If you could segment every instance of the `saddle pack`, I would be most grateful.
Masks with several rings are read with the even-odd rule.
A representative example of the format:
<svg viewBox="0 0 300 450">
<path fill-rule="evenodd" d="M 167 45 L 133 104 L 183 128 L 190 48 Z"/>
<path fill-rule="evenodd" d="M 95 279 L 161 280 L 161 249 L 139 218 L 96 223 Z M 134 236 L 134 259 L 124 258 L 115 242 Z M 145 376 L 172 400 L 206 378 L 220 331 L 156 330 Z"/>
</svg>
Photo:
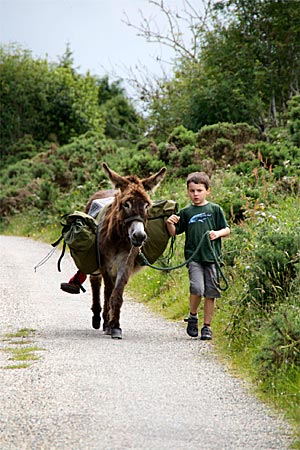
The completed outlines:
<svg viewBox="0 0 300 450">
<path fill-rule="evenodd" d="M 71 255 L 78 269 L 85 274 L 90 274 L 96 272 L 101 265 L 99 249 L 99 236 L 101 228 L 101 224 L 105 213 L 106 206 L 103 206 L 97 213 L 96 217 L 79 211 L 75 211 L 71 214 L 64 215 L 61 219 L 62 233 L 60 238 L 51 245 L 55 247 L 63 240 L 63 247 L 61 255 L 58 261 L 58 270 L 61 271 L 61 261 L 65 252 L 66 246 L 68 246 Z M 168 244 L 170 237 L 166 227 L 166 221 L 168 217 L 178 211 L 178 205 L 175 201 L 169 200 L 160 200 L 154 201 L 148 212 L 148 219 L 146 225 L 147 240 L 142 248 L 142 252 L 148 261 L 152 264 L 164 253 Z M 92 203 L 90 212 L 94 206 Z"/>
<path fill-rule="evenodd" d="M 71 255 L 78 269 L 86 274 L 90 274 L 96 271 L 100 264 L 100 259 L 99 252 L 97 249 L 97 240 L 99 224 L 95 218 L 83 212 L 78 211 L 74 211 L 74 213 L 65 215 L 61 218 L 62 233 L 59 239 L 51 245 L 55 247 L 63 240 L 63 247 L 61 255 L 58 261 L 58 270 L 61 271 L 61 261 L 65 253 L 66 246 L 68 246 Z"/>
<path fill-rule="evenodd" d="M 170 237 L 166 226 L 166 222 L 169 216 L 178 212 L 178 204 L 172 200 L 160 200 L 152 202 L 153 204 L 148 211 L 148 217 L 145 229 L 146 229 L 147 239 L 142 248 L 142 252 L 150 264 L 153 264 L 163 254 L 167 247 Z"/>
</svg>

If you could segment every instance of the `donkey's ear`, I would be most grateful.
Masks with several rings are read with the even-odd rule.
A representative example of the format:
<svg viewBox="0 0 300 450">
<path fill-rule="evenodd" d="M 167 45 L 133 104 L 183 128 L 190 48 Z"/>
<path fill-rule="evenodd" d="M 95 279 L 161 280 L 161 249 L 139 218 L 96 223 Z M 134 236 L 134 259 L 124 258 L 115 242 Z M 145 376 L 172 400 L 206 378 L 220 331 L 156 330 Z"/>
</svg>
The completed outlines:
<svg viewBox="0 0 300 450">
<path fill-rule="evenodd" d="M 154 190 L 158 187 L 160 183 L 164 178 L 166 174 L 167 169 L 164 166 L 160 171 L 153 175 L 147 178 L 142 179 L 141 181 L 143 185 L 145 190 L 154 192 Z"/>
<path fill-rule="evenodd" d="M 104 161 L 102 164 L 103 169 L 110 180 L 116 189 L 117 188 L 124 189 L 128 186 L 129 182 L 128 180 L 115 172 L 109 168 L 107 164 Z"/>
</svg>

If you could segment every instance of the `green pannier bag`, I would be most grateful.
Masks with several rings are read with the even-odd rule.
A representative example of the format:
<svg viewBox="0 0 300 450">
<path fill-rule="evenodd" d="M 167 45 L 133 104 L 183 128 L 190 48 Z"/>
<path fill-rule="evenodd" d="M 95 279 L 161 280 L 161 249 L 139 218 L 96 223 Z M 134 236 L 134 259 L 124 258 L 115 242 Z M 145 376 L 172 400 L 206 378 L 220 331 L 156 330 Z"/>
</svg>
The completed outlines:
<svg viewBox="0 0 300 450">
<path fill-rule="evenodd" d="M 74 213 L 66 215 L 62 217 L 61 225 L 63 225 L 62 234 L 58 241 L 57 241 L 51 245 L 56 247 L 62 238 L 64 242 L 63 246 L 63 250 L 58 262 L 58 269 L 60 272 L 60 264 L 61 260 L 64 255 L 66 245 L 68 245 L 72 257 L 78 269 L 86 274 L 90 274 L 96 271 L 99 267 L 100 263 L 97 242 L 97 236 L 98 222 L 91 216 L 83 212 L 75 211 Z"/>
<path fill-rule="evenodd" d="M 146 226 L 147 239 L 142 248 L 142 252 L 145 256 L 148 262 L 152 264 L 163 254 L 168 244 L 170 237 L 166 225 L 167 218 L 171 215 L 177 213 L 178 209 L 178 205 L 175 201 L 169 200 L 159 200 L 153 202 L 153 204 L 148 211 L 148 218 Z"/>
<path fill-rule="evenodd" d="M 60 264 L 65 252 L 66 245 L 68 245 L 72 257 L 78 269 L 87 275 L 93 273 L 101 266 L 99 251 L 99 235 L 103 214 L 105 214 L 106 207 L 104 206 L 101 210 L 96 219 L 88 214 L 79 211 L 63 216 L 61 223 L 63 227 L 61 236 L 56 242 L 52 244 L 53 247 L 57 246 L 62 239 L 64 243 L 62 253 L 58 262 L 58 270 L 61 271 Z M 141 250 L 150 264 L 154 263 L 164 252 L 168 244 L 170 237 L 166 227 L 166 221 L 169 216 L 177 212 L 178 206 L 176 202 L 171 200 L 161 200 L 155 201 L 148 211 L 148 218 L 146 226 L 147 239 Z"/>
</svg>

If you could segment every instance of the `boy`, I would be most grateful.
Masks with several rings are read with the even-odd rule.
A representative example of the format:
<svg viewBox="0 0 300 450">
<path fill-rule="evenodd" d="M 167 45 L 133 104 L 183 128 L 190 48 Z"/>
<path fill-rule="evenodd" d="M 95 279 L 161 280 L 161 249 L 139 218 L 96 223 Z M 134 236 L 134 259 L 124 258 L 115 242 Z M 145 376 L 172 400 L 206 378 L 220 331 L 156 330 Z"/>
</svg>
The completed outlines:
<svg viewBox="0 0 300 450">
<path fill-rule="evenodd" d="M 227 224 L 224 214 L 220 206 L 214 203 L 210 203 L 206 200 L 206 196 L 210 193 L 210 180 L 206 173 L 202 172 L 196 172 L 188 175 L 187 180 L 187 193 L 191 200 L 192 204 L 182 209 L 178 215 L 171 215 L 167 220 L 167 227 L 171 236 L 185 232 L 185 258 L 188 259 L 192 256 L 205 232 L 209 231 L 209 238 L 212 242 L 215 253 L 219 258 L 221 255 L 221 238 L 230 235 L 230 229 Z M 202 296 L 204 296 L 204 322 L 201 331 L 201 340 L 211 340 L 212 336 L 211 323 L 213 316 L 215 304 L 215 298 L 221 298 L 220 292 L 217 286 L 217 274 L 216 267 L 213 256 L 208 244 L 204 239 L 203 244 L 188 266 L 188 270 L 190 282 L 190 312 L 189 316 L 185 321 L 187 324 L 187 332 L 190 337 L 198 337 L 198 309 Z"/>
</svg>

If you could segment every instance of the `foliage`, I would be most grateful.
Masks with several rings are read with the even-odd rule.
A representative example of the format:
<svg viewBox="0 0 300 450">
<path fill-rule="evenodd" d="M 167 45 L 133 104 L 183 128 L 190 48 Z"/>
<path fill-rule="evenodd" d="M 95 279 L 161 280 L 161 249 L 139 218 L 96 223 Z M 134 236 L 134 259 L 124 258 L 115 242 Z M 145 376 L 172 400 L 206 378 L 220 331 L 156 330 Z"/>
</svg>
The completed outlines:
<svg viewBox="0 0 300 450">
<path fill-rule="evenodd" d="M 187 145 L 194 146 L 196 145 L 196 135 L 191 131 L 187 129 L 182 125 L 175 127 L 170 134 L 168 141 L 169 143 L 173 143 L 176 147 L 181 148 L 187 146 Z"/>
<path fill-rule="evenodd" d="M 124 167 L 124 173 L 139 173 L 141 177 L 146 177 L 148 173 L 153 173 L 157 171 L 162 167 L 162 163 L 158 160 L 154 159 L 146 153 L 142 152 L 144 153 L 135 154 L 130 160 L 126 160 L 121 164 L 122 172 Z"/>
<path fill-rule="evenodd" d="M 255 246 L 253 253 L 253 261 L 251 273 L 248 282 L 248 292 L 245 301 L 253 303 L 257 308 L 267 311 L 273 308 L 275 303 L 287 298 L 290 290 L 298 276 L 300 268 L 300 263 L 299 244 L 298 240 L 300 233 L 300 228 L 295 226 L 293 230 L 286 232 L 283 229 L 272 231 L 262 228 L 258 238 L 259 245 Z"/>
<path fill-rule="evenodd" d="M 292 143 L 299 148 L 300 148 L 300 95 L 295 95 L 297 96 L 292 97 L 290 101 L 288 103 L 289 108 L 287 113 L 288 115 L 288 127 L 290 138 Z"/>
<path fill-rule="evenodd" d="M 73 202 L 82 202 L 83 208 L 87 198 L 100 188 L 101 183 L 105 186 L 107 182 L 101 168 L 101 162 L 107 158 L 113 163 L 114 159 L 119 160 L 119 152 L 122 152 L 122 148 L 117 148 L 113 142 L 105 139 L 102 134 L 89 132 L 67 145 L 60 147 L 47 144 L 42 151 L 31 159 L 21 160 L 4 168 L 1 174 L 1 185 L 0 210 L 3 218 L 30 207 L 36 207 L 51 214 L 54 209 L 67 213 L 70 209 Z"/>
<path fill-rule="evenodd" d="M 121 87 L 121 80 L 110 83 L 108 77 L 107 76 L 96 80 L 98 88 L 98 100 L 100 108 L 106 123 L 105 128 L 105 135 L 110 138 L 117 139 L 126 139 L 132 142 L 136 142 L 137 138 L 144 131 L 144 122 L 141 116 L 137 112 L 131 102 L 126 96 L 125 90 Z"/>
<path fill-rule="evenodd" d="M 299 179 L 297 175 L 299 166 L 299 149 L 288 143 L 271 144 L 256 140 L 257 134 L 255 129 L 246 124 L 218 124 L 206 126 L 196 134 L 182 126 L 175 128 L 166 141 L 157 145 L 150 137 L 144 138 L 133 147 L 117 145 L 115 141 L 105 138 L 102 133 L 89 132 L 62 146 L 52 143 L 40 143 L 27 136 L 11 147 L 11 153 L 1 174 L 1 185 L 0 208 L 3 218 L 31 206 L 43 209 L 57 209 L 65 211 L 68 201 L 71 203 L 88 197 L 106 181 L 99 164 L 105 159 L 115 165 L 115 169 L 127 173 L 138 173 L 145 176 L 158 170 L 164 165 L 168 166 L 169 176 L 186 177 L 188 173 L 203 170 L 214 177 L 218 184 L 217 169 L 226 168 L 228 175 L 224 171 L 223 176 L 227 176 L 226 194 L 222 200 L 223 207 L 227 216 L 237 223 L 245 219 L 254 208 L 258 214 L 262 204 L 266 205 L 274 202 L 276 192 L 289 193 L 297 193 L 299 189 Z M 223 191 L 223 178 L 217 190 Z M 277 184 L 273 183 L 274 178 L 279 180 Z M 21 158 L 15 164 L 18 157 L 20 151 Z M 239 177 L 242 172 L 245 177 Z"/>
<path fill-rule="evenodd" d="M 22 159 L 30 159 L 43 150 L 43 143 L 34 139 L 31 135 L 24 134 L 24 136 L 16 141 L 14 144 L 10 145 L 7 149 L 7 155 L 1 157 L 0 162 L 0 168 L 7 166 L 16 162 Z"/>
<path fill-rule="evenodd" d="M 59 64 L 51 64 L 46 60 L 34 59 L 30 51 L 15 47 L 0 47 L 0 80 L 1 86 L 0 103 L 2 120 L 0 124 L 1 142 L 0 148 L 3 158 L 3 163 L 8 164 L 15 160 L 32 156 L 34 152 L 34 147 L 40 147 L 48 141 L 56 145 L 66 144 L 74 138 L 86 133 L 87 131 L 102 132 L 109 138 L 128 140 L 135 143 L 144 130 L 144 121 L 138 113 L 120 85 L 120 81 L 110 83 L 107 77 L 100 79 L 89 74 L 83 75 L 76 73 L 72 66 L 72 53 L 68 47 Z"/>
<path fill-rule="evenodd" d="M 255 158 L 255 154 L 249 151 L 249 143 L 258 141 L 259 135 L 256 129 L 250 126 L 246 123 L 239 123 L 233 124 L 225 122 L 202 127 L 198 132 L 197 141 L 198 145 L 203 151 L 206 157 L 214 159 L 219 167 L 227 167 L 231 165 L 236 166 L 239 162 Z"/>
<path fill-rule="evenodd" d="M 300 306 L 289 304 L 288 306 L 282 305 L 263 328 L 262 333 L 264 337 L 260 351 L 256 357 L 255 362 L 258 366 L 260 376 L 265 380 L 269 377 L 276 374 L 277 371 L 283 371 L 288 372 L 294 367 L 300 367 Z"/>
<path fill-rule="evenodd" d="M 222 122 L 247 122 L 262 131 L 286 123 L 286 110 L 289 99 L 299 92 L 300 70 L 299 42 L 300 38 L 299 23 L 300 4 L 294 1 L 288 2 L 249 0 L 225 0 L 221 2 L 207 2 L 206 17 L 198 13 L 195 8 L 190 12 L 187 21 L 193 38 L 190 46 L 183 44 L 180 38 L 180 26 L 171 11 L 167 13 L 162 2 L 156 4 L 167 17 L 170 25 L 170 33 L 167 37 L 149 27 L 141 30 L 147 40 L 152 38 L 166 45 L 173 47 L 177 55 L 172 78 L 159 84 L 148 93 L 146 100 L 151 113 L 149 119 L 151 125 L 159 136 L 163 132 L 169 133 L 175 126 L 182 125 L 196 132 L 204 126 Z M 185 12 L 190 8 L 189 2 L 185 2 Z"/>
<path fill-rule="evenodd" d="M 62 144 L 66 143 L 73 137 L 84 133 L 91 129 L 100 131 L 104 128 L 97 100 L 97 87 L 94 79 L 88 75 L 84 76 L 77 74 L 68 66 L 51 65 L 45 60 L 33 59 L 29 51 L 14 47 L 0 48 L 0 55 L 1 69 L 0 73 L 1 91 L 0 101 L 2 118 L 0 131 L 2 138 L 1 151 L 4 155 L 8 153 L 8 146 L 15 143 L 26 135 L 31 135 L 34 140 L 44 142 L 48 140 Z"/>
<path fill-rule="evenodd" d="M 229 339 L 239 348 L 249 343 L 255 334 L 260 333 L 260 328 L 265 321 L 271 318 L 273 313 L 284 304 L 289 304 L 292 298 L 300 298 L 298 289 L 300 270 L 299 212 L 295 203 L 295 198 L 290 199 L 280 200 L 280 207 L 277 199 L 277 205 L 268 208 L 252 216 L 251 220 L 247 221 L 235 237 L 231 238 L 231 242 L 228 248 L 230 252 L 229 260 L 236 277 L 243 279 L 239 294 L 231 300 L 231 306 L 232 314 L 227 331 Z M 283 213 L 280 208 L 285 208 Z"/>
<path fill-rule="evenodd" d="M 100 110 L 101 110 L 106 123 L 105 130 L 105 135 L 116 140 L 121 138 L 129 140 L 134 143 L 144 130 L 144 126 L 141 118 L 127 99 L 123 96 L 119 95 L 114 97 L 106 102 Z"/>
</svg>

